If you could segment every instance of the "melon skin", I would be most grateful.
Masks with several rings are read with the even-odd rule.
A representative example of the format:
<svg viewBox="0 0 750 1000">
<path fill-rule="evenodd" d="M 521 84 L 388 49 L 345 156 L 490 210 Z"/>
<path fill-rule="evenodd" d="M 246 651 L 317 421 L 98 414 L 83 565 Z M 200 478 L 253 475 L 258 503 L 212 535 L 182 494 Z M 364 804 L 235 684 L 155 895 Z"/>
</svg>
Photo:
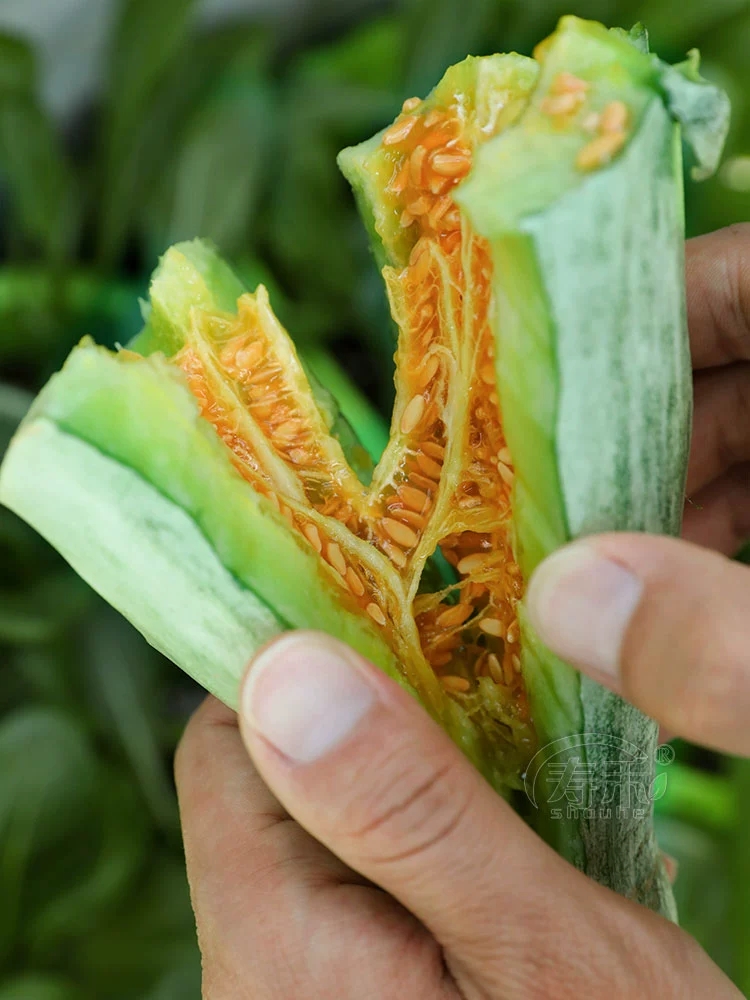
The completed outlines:
<svg viewBox="0 0 750 1000">
<path fill-rule="evenodd" d="M 591 533 L 617 530 L 680 534 L 692 411 L 692 379 L 685 302 L 682 138 L 692 148 L 698 180 L 715 170 L 726 135 L 729 109 L 726 95 L 698 75 L 696 55 L 679 67 L 669 67 L 649 52 L 645 30 L 609 31 L 597 23 L 566 16 L 540 50 L 537 64 L 517 56 L 495 58 L 490 72 L 514 74 L 521 103 L 508 127 L 479 147 L 471 173 L 454 196 L 475 231 L 488 241 L 492 253 L 497 382 L 504 427 L 515 467 L 514 518 L 516 555 L 527 581 L 537 564 L 561 546 Z M 522 667 L 541 751 L 530 763 L 543 787 L 535 787 L 528 821 L 566 858 L 601 883 L 674 919 L 674 900 L 652 829 L 650 796 L 654 775 L 658 726 L 633 707 L 562 662 L 539 642 L 522 611 Z M 341 154 L 339 162 L 362 207 L 378 260 L 401 265 L 409 256 L 383 188 L 382 135 Z M 627 140 L 595 169 L 582 168 L 593 135 L 552 119 L 547 111 L 561 73 L 585 81 L 587 101 L 602 110 L 614 101 L 624 103 L 630 116 Z M 576 763 L 588 808 L 554 808 L 555 781 L 545 773 L 546 758 Z M 640 758 L 634 796 L 644 798 L 617 813 L 624 794 L 622 768 L 632 747 Z M 481 90 L 480 60 L 469 59 L 450 75 Z"/>
<path fill-rule="evenodd" d="M 331 574 L 268 501 L 253 491 L 231 465 L 227 451 L 205 421 L 179 373 L 160 356 L 134 362 L 85 341 L 40 394 L 10 446 L 0 473 L 0 500 L 40 532 L 65 557 L 82 577 L 140 630 L 151 643 L 231 707 L 237 707 L 240 680 L 251 654 L 274 636 L 289 628 L 317 628 L 336 634 L 403 684 L 392 652 L 373 625 L 345 606 Z"/>
<path fill-rule="evenodd" d="M 480 147 L 471 175 L 455 192 L 466 221 L 488 242 L 492 258 L 497 390 L 516 471 L 514 502 L 515 555 L 526 579 L 544 557 L 572 539 L 604 529 L 679 532 L 691 410 L 691 382 L 684 307 L 681 129 L 693 142 L 704 171 L 710 170 L 722 140 L 725 99 L 699 79 L 693 62 L 683 69 L 665 67 L 647 52 L 642 35 L 630 36 L 567 17 L 536 60 L 514 55 L 471 60 L 449 71 L 434 99 L 464 87 L 489 111 L 495 99 L 508 111 L 499 133 Z M 10 447 L 0 475 L 0 499 L 40 531 L 95 589 L 130 619 L 157 648 L 233 707 L 247 658 L 265 641 L 289 627 L 320 628 L 340 637 L 416 694 L 499 792 L 520 784 L 518 762 L 499 760 L 490 729 L 493 705 L 482 706 L 413 685 L 381 631 L 346 600 L 330 572 L 272 505 L 241 478 L 170 358 L 185 345 L 197 311 L 232 313 L 245 289 L 210 247 L 198 242 L 169 250 L 154 278 L 144 332 L 131 346 L 138 361 L 83 343 L 45 389 Z M 653 834 L 649 808 L 614 817 L 601 810 L 618 792 L 617 779 L 596 782 L 590 775 L 622 758 L 626 744 L 639 748 L 647 762 L 640 782 L 649 788 L 657 728 L 637 711 L 578 674 L 540 645 L 521 610 L 522 670 L 541 750 L 553 743 L 579 755 L 594 809 L 558 817 L 544 760 L 534 757 L 535 795 L 518 801 L 531 824 L 567 859 L 603 884 L 673 918 L 674 904 Z M 575 167 L 587 137 L 543 127 L 539 111 L 559 71 L 580 74 L 603 100 L 627 100 L 635 125 L 614 160 L 586 173 Z M 339 160 L 354 186 L 381 264 L 403 266 L 409 251 L 383 198 L 377 137 Z M 315 395 L 320 417 L 335 437 L 337 416 L 321 393 Z"/>
</svg>

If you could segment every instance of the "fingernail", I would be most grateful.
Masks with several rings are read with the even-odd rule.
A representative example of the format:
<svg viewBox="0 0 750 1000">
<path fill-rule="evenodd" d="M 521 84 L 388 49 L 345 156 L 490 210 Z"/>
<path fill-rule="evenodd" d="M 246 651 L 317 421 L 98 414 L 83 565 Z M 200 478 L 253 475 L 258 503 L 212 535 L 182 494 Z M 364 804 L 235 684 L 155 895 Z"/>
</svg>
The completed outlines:
<svg viewBox="0 0 750 1000">
<path fill-rule="evenodd" d="M 354 659 L 339 642 L 317 633 L 293 633 L 276 642 L 260 654 L 251 667 L 242 694 L 242 709 L 245 722 L 285 756 L 298 763 L 309 764 L 321 758 L 345 741 L 375 702 L 375 694 Z"/>
<path fill-rule="evenodd" d="M 642 582 L 632 573 L 617 563 L 600 555 L 591 544 L 580 542 L 561 550 L 542 563 L 532 576 L 527 595 L 527 608 L 531 622 L 544 643 L 562 658 L 582 667 L 588 667 L 614 677 L 618 672 L 621 648 L 629 624 L 638 606 L 643 590 Z"/>
</svg>

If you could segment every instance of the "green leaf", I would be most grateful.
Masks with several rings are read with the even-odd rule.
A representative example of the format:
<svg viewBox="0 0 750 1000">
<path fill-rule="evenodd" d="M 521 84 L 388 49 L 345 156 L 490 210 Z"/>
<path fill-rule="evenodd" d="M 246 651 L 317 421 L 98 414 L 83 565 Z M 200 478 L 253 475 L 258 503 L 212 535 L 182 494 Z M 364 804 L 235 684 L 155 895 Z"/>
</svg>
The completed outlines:
<svg viewBox="0 0 750 1000">
<path fill-rule="evenodd" d="M 33 399 L 33 395 L 19 388 L 0 382 L 0 458 L 4 453 L 12 436 L 30 406 Z"/>
<path fill-rule="evenodd" d="M 56 710 L 31 707 L 6 716 L 0 724 L 0 898 L 4 901 L 0 913 L 0 961 L 11 950 L 18 931 L 17 921 L 25 884 L 33 875 L 34 860 L 46 849 L 58 843 L 90 814 L 96 779 L 96 761 L 83 735 L 67 716 Z"/>
<path fill-rule="evenodd" d="M 712 833 L 728 833 L 736 823 L 737 805 L 734 788 L 729 780 L 721 775 L 708 773 L 675 761 L 657 769 L 664 782 L 664 796 L 654 802 L 656 814 L 675 817 Z"/>
<path fill-rule="evenodd" d="M 37 69 L 33 51 L 29 45 L 22 40 L 6 34 L 0 34 L 0 93 L 26 95 L 35 91 L 37 80 Z"/>
<path fill-rule="evenodd" d="M 302 89 L 312 83 L 326 81 L 336 85 L 347 84 L 352 86 L 400 93 L 402 86 L 402 68 L 406 53 L 406 35 L 404 18 L 391 15 L 378 18 L 355 29 L 336 41 L 302 53 L 296 62 L 293 72 L 294 83 Z"/>
<path fill-rule="evenodd" d="M 177 61 L 188 34 L 196 0 L 163 0 L 157 4 L 149 0 L 123 0 L 117 29 L 112 40 L 108 92 L 105 104 L 98 182 L 100 203 L 98 207 L 98 255 L 102 263 L 111 265 L 121 253 L 128 229 L 149 181 L 158 167 L 170 140 L 169 127 L 175 112 L 175 91 L 171 91 L 166 102 L 160 102 L 159 88 Z M 181 98 L 177 95 L 177 109 L 181 107 Z M 187 83 L 182 90 L 189 92 L 191 87 Z"/>
<path fill-rule="evenodd" d="M 20 592 L 15 590 L 0 592 L 0 641 L 21 644 L 43 643 L 54 639 L 73 620 L 84 613 L 91 600 L 91 590 L 75 575 L 66 569 L 43 577 L 34 586 Z"/>
<path fill-rule="evenodd" d="M 714 0 L 709 4 L 702 0 L 682 0 L 677 17 L 673 4 L 664 2 L 656 3 L 652 0 L 644 0 L 636 15 L 636 20 L 643 20 L 648 27 L 655 49 L 662 51 L 668 46 L 679 52 L 688 46 L 700 41 L 707 32 L 716 25 L 730 20 L 732 16 L 747 10 L 747 0 Z"/>
<path fill-rule="evenodd" d="M 673 817 L 657 816 L 655 825 L 659 847 L 677 862 L 677 875 L 674 891 L 681 926 L 707 949 L 715 961 L 728 973 L 731 963 L 731 945 L 726 930 L 726 917 L 730 891 L 725 840 Z"/>
<path fill-rule="evenodd" d="M 229 62 L 212 88 L 194 112 L 180 141 L 171 169 L 165 171 L 162 183 L 155 193 L 155 206 L 150 213 L 156 225 L 151 241 L 154 250 L 161 253 L 172 243 L 197 237 L 212 239 L 224 252 L 236 253 L 243 249 L 251 230 L 274 145 L 274 117 L 271 90 L 264 81 L 261 70 L 266 61 L 267 42 L 264 36 L 249 36 L 244 47 Z"/>
<path fill-rule="evenodd" d="M 83 1000 L 83 996 L 76 986 L 60 978 L 40 973 L 29 973 L 16 978 L 0 983 L 0 1000 Z"/>
<path fill-rule="evenodd" d="M 750 994 L 750 956 L 747 951 L 750 938 L 750 855 L 747 849 L 747 840 L 750 829 L 750 761 L 737 759 L 731 761 L 730 765 L 738 804 L 737 820 L 733 833 L 729 855 L 731 894 L 729 909 L 729 923 L 733 947 L 733 979 L 744 995 Z"/>
<path fill-rule="evenodd" d="M 106 733 L 122 750 L 132 769 L 142 793 L 157 823 L 166 828 L 177 828 L 176 803 L 172 784 L 168 777 L 157 735 L 157 719 L 158 696 L 155 685 L 154 654 L 143 639 L 118 614 L 102 604 L 89 620 L 85 638 L 85 671 L 88 694 Z"/>
<path fill-rule="evenodd" d="M 178 966 L 195 970 L 198 960 L 194 918 L 190 903 L 184 864 L 169 854 L 159 852 L 154 854 L 151 867 L 140 882 L 135 884 L 129 900 L 111 920 L 103 921 L 90 933 L 78 940 L 71 959 L 75 979 L 96 998 L 105 997 L 109 1000 L 131 1000 L 145 996 Z"/>
<path fill-rule="evenodd" d="M 493 50 L 493 36 L 497 35 L 499 20 L 512 5 L 494 0 L 462 0 L 459 16 L 454 0 L 405 0 L 408 34 L 405 75 L 405 90 L 408 96 L 425 97 L 440 78 L 447 67 L 465 58 L 468 54 L 481 55 Z"/>
<path fill-rule="evenodd" d="M 61 261 L 73 248 L 77 235 L 79 208 L 71 167 L 63 150 L 55 128 L 38 101 L 36 93 L 36 74 L 32 52 L 22 42 L 0 35 L 0 177 L 8 187 L 11 197 L 11 240 L 17 244 L 40 249 L 49 261 Z"/>
<path fill-rule="evenodd" d="M 63 962 L 67 953 L 77 939 L 91 932 L 105 919 L 110 919 L 125 901 L 143 868 L 152 847 L 150 823 L 141 799 L 129 776 L 110 769 L 102 769 L 96 795 L 96 813 L 89 828 L 94 834 L 94 849 L 90 851 L 85 869 L 77 872 L 68 885 L 41 902 L 37 900 L 24 921 L 24 936 L 26 949 L 35 963 L 48 966 Z"/>
</svg>

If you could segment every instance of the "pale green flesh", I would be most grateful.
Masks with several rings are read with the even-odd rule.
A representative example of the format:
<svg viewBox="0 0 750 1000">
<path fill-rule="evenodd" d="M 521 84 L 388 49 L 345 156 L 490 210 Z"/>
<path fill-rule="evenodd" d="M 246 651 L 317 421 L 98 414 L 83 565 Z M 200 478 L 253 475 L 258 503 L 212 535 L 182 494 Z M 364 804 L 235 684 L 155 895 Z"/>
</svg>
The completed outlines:
<svg viewBox="0 0 750 1000">
<path fill-rule="evenodd" d="M 201 685 L 232 707 L 237 707 L 239 683 L 251 652 L 287 627 L 224 567 L 193 519 L 149 483 L 82 440 L 59 429 L 55 424 L 41 417 L 30 424 L 14 442 L 2 470 L 2 502 L 20 514 L 61 553 L 88 583 L 131 621 L 153 646 L 186 670 Z M 44 467 L 43 479 L 35 472 Z"/>
<path fill-rule="evenodd" d="M 33 431 L 41 420 L 80 440 L 87 463 L 92 461 L 88 451 L 95 449 L 112 461 L 109 467 L 120 488 L 125 476 L 143 479 L 149 491 L 158 490 L 175 511 L 181 509 L 194 523 L 221 567 L 248 591 L 250 605 L 274 610 L 265 620 L 296 628 L 317 628 L 335 634 L 400 680 L 394 656 L 376 628 L 354 608 L 349 609 L 341 588 L 313 550 L 291 530 L 274 508 L 237 474 L 230 462 L 228 451 L 208 424 L 199 417 L 197 405 L 177 371 L 159 357 L 131 363 L 93 346 L 78 348 L 37 400 L 11 449 L 0 480 L 0 499 L 34 525 L 40 489 L 32 488 L 32 480 L 45 480 L 38 471 L 54 460 L 54 450 L 42 459 Z M 121 544 L 136 548 L 153 545 L 151 523 L 133 518 Z M 65 547 L 73 510 L 43 531 L 57 547 Z M 80 501 L 75 520 L 94 531 L 96 519 L 90 516 L 85 490 L 75 494 L 72 484 L 68 491 Z M 64 468 L 70 482 L 88 483 L 87 470 L 72 462 Z M 78 566 L 97 589 L 110 586 L 106 573 L 86 569 Z M 253 642 L 238 651 L 246 661 L 259 645 Z M 228 670 L 217 655 L 213 677 Z M 117 504 L 117 490 L 113 487 L 108 496 Z M 23 487 L 14 485 L 24 469 Z M 37 448 L 35 455 L 26 457 L 26 448 Z M 132 588 L 137 576 L 128 579 L 127 587 Z M 127 616 L 130 609 L 117 605 Z"/>
</svg>

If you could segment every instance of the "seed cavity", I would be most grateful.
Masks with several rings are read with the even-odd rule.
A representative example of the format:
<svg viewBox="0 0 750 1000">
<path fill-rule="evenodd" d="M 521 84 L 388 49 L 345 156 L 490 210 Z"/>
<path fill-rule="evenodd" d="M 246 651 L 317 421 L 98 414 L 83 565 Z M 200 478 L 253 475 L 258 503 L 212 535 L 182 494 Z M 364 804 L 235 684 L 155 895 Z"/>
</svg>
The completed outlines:
<svg viewBox="0 0 750 1000">
<path fill-rule="evenodd" d="M 426 402 L 424 396 L 420 395 L 415 395 L 406 406 L 402 415 L 400 427 L 403 434 L 408 435 L 414 432 L 419 425 L 424 415 L 426 408 Z"/>
<path fill-rule="evenodd" d="M 416 460 L 419 467 L 426 476 L 437 482 L 441 477 L 442 467 L 437 461 L 421 451 L 416 454 Z"/>
<path fill-rule="evenodd" d="M 322 553 L 322 541 L 317 526 L 311 523 L 308 523 L 303 530 L 305 536 L 318 553 Z"/>
<path fill-rule="evenodd" d="M 406 484 L 399 487 L 398 495 L 406 507 L 411 510 L 421 514 L 429 507 L 429 498 L 420 490 L 412 486 Z"/>
<path fill-rule="evenodd" d="M 416 546 L 418 542 L 418 537 L 416 533 L 412 528 L 405 524 L 392 518 L 384 517 L 381 522 L 383 528 L 393 541 L 407 550 Z"/>
<path fill-rule="evenodd" d="M 458 563 L 456 567 L 460 575 L 469 575 L 478 570 L 482 569 L 486 566 L 488 559 L 487 553 L 474 553 L 462 558 Z"/>
<path fill-rule="evenodd" d="M 379 625 L 384 626 L 387 620 L 381 608 L 376 603 L 372 602 L 367 605 L 366 610 L 367 614 Z"/>
<path fill-rule="evenodd" d="M 629 113 L 627 105 L 618 99 L 607 104 L 601 115 L 599 123 L 599 129 L 603 134 L 620 133 L 626 129 L 628 123 Z"/>
<path fill-rule="evenodd" d="M 436 621 L 437 625 L 443 628 L 451 628 L 462 625 L 470 617 L 473 612 L 473 608 L 468 604 L 458 604 L 452 606 L 441 612 Z"/>
<path fill-rule="evenodd" d="M 496 684 L 503 684 L 505 680 L 502 668 L 500 661 L 496 655 L 492 653 L 490 653 L 487 658 L 486 662 L 489 675 Z"/>
<path fill-rule="evenodd" d="M 452 693 L 467 693 L 470 689 L 470 682 L 465 678 L 459 676 L 447 675 L 440 678 L 440 682 L 445 690 Z"/>
<path fill-rule="evenodd" d="M 627 135 L 623 132 L 614 132 L 597 136 L 583 147 L 576 158 L 576 165 L 580 170 L 587 171 L 596 169 L 610 162 L 617 153 L 621 151 L 625 144 Z"/>
<path fill-rule="evenodd" d="M 439 176 L 450 178 L 463 177 L 468 173 L 471 167 L 471 159 L 469 155 L 465 153 L 435 153 L 431 159 L 431 167 Z"/>
<path fill-rule="evenodd" d="M 585 94 L 591 85 L 586 81 L 576 76 L 568 71 L 561 71 L 554 79 L 551 89 L 553 93 L 560 94 L 567 94 L 571 93 L 578 94 Z"/>
<path fill-rule="evenodd" d="M 346 581 L 350 589 L 355 595 L 360 597 L 365 594 L 365 587 L 360 577 L 352 567 L 348 567 L 346 571 Z"/>
<path fill-rule="evenodd" d="M 330 542 L 327 547 L 327 554 L 328 560 L 334 569 L 342 576 L 346 575 L 347 565 L 340 547 L 336 542 Z"/>
<path fill-rule="evenodd" d="M 576 112 L 585 100 L 585 92 L 581 91 L 571 91 L 546 97 L 542 102 L 541 107 L 542 112 L 554 118 L 559 117 L 566 116 Z"/>
<path fill-rule="evenodd" d="M 507 485 L 512 486 L 514 482 L 514 474 L 511 468 L 510 468 L 502 461 L 498 460 L 497 464 L 498 470 L 503 480 Z"/>
<path fill-rule="evenodd" d="M 409 136 L 417 123 L 418 119 L 415 115 L 409 115 L 395 122 L 385 133 L 382 140 L 384 146 L 390 146 L 397 145 L 405 141 Z"/>
<path fill-rule="evenodd" d="M 486 634 L 495 637 L 502 638 L 505 632 L 503 624 L 501 620 L 489 617 L 491 618 L 483 618 L 479 623 L 479 628 Z"/>
</svg>

